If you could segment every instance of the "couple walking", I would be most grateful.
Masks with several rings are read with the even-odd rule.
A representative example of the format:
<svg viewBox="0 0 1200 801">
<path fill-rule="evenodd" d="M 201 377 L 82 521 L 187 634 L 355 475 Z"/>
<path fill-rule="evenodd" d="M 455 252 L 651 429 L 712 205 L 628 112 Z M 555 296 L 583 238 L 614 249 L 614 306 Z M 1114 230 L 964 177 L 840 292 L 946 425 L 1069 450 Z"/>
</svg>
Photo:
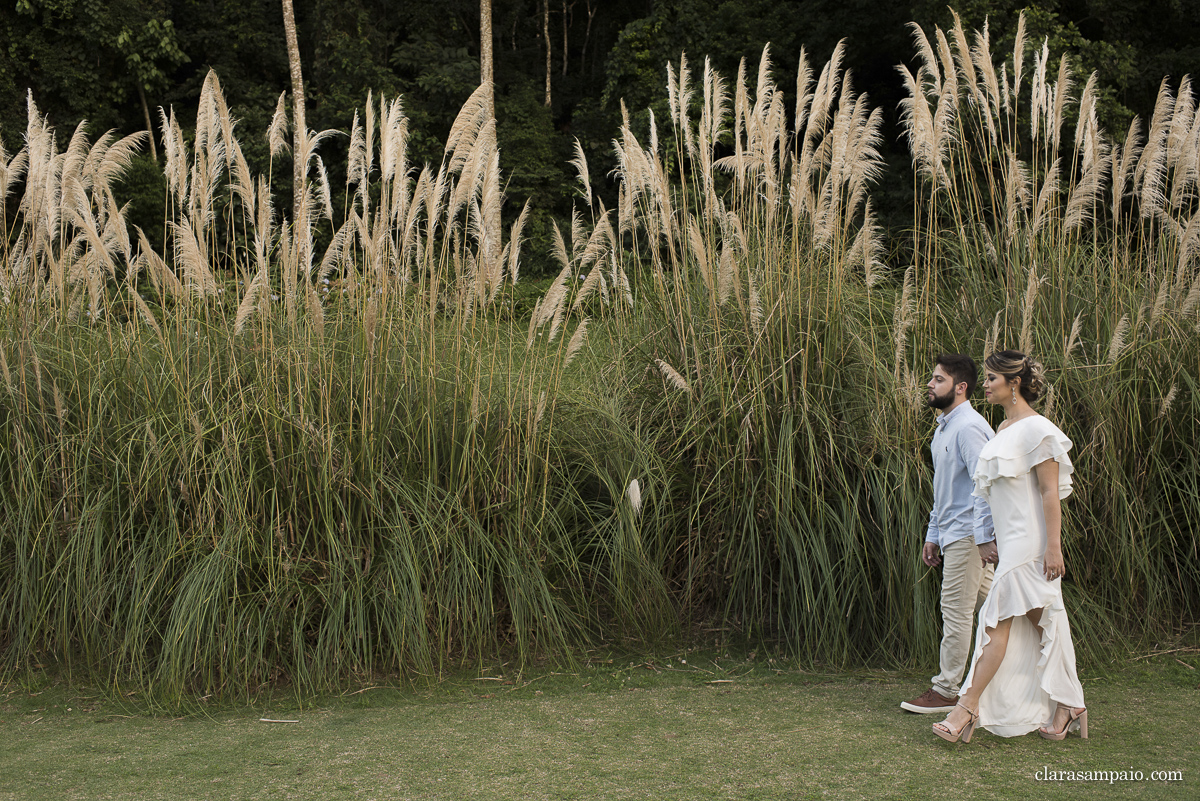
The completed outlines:
<svg viewBox="0 0 1200 801">
<path fill-rule="evenodd" d="M 1038 730 L 1043 737 L 1061 741 L 1072 728 L 1087 736 L 1087 717 L 1060 583 L 1065 571 L 1061 543 L 1061 500 L 1071 493 L 1072 464 L 1067 454 L 1072 444 L 1062 431 L 1032 408 L 1046 383 L 1041 365 L 1016 350 L 991 354 L 985 361 L 985 400 L 1004 409 L 1005 418 L 995 433 L 969 402 L 979 376 L 973 359 L 959 354 L 939 355 L 928 388 L 928 404 L 940 413 L 931 446 L 934 468 L 934 500 L 922 556 L 927 566 L 943 566 L 941 603 L 943 624 L 939 671 L 930 690 L 900 707 L 918 713 L 949 712 L 932 730 L 945 740 L 968 742 L 977 725 L 1006 738 Z M 973 657 L 964 681 L 974 613 L 979 612 Z"/>
</svg>

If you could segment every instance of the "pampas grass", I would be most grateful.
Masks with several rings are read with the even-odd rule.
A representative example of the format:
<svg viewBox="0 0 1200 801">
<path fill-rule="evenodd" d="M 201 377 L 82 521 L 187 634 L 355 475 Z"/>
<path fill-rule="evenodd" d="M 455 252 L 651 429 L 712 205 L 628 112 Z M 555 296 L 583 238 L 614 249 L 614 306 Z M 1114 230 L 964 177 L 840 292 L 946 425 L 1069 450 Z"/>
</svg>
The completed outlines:
<svg viewBox="0 0 1200 801">
<path fill-rule="evenodd" d="M 13 456 L 1 465 L 0 649 L 14 666 L 60 660 L 168 700 L 209 693 L 249 696 L 280 682 L 306 692 L 379 670 L 421 677 L 492 654 L 563 659 L 613 637 L 653 638 L 698 628 L 771 642 L 804 664 L 923 665 L 937 655 L 936 590 L 918 556 L 929 507 L 928 413 L 919 390 L 935 353 L 1023 347 L 1048 366 L 1052 387 L 1042 407 L 1075 441 L 1076 493 L 1065 506 L 1064 541 L 1073 577 L 1066 587 L 1081 657 L 1093 663 L 1129 645 L 1188 632 L 1197 614 L 1196 383 L 1200 318 L 1196 184 L 1200 134 L 1190 80 L 1164 85 L 1153 118 L 1112 141 L 1095 119 L 1096 87 L 1019 30 L 1015 50 L 996 63 L 987 29 L 967 32 L 957 18 L 951 31 L 913 29 L 917 72 L 900 67 L 909 95 L 900 108 L 916 180 L 910 243 L 886 245 L 870 195 L 881 170 L 881 110 L 854 89 L 840 44 L 824 66 L 799 58 L 793 107 L 786 103 L 769 50 L 729 81 L 706 60 L 698 81 L 685 57 L 668 69 L 669 118 L 613 132 L 615 207 L 608 209 L 577 143 L 580 208 L 551 237 L 559 272 L 527 318 L 513 319 L 529 204 L 498 239 L 505 203 L 502 146 L 480 92 L 463 104 L 439 164 L 409 165 L 409 125 L 400 99 L 370 96 L 347 133 L 301 131 L 292 149 L 306 176 L 294 217 L 278 215 L 271 177 L 251 173 L 238 138 L 263 134 L 273 157 L 289 150 L 284 96 L 266 133 L 241 130 L 212 75 L 205 81 L 190 141 L 173 109 L 160 111 L 168 223 L 161 252 L 128 226 L 112 188 L 142 140 L 74 131 L 64 151 L 31 99 L 25 147 L 0 157 L 0 197 L 7 225 L 0 276 L 0 438 Z M 328 158 L 347 161 L 346 207 L 332 207 Z"/>
</svg>

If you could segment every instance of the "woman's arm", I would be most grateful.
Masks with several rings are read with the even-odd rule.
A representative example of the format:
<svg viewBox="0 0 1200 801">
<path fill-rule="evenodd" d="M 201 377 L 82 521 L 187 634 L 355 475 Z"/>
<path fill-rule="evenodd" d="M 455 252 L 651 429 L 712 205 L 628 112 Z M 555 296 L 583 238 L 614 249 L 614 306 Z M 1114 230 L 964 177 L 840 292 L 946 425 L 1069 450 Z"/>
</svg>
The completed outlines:
<svg viewBox="0 0 1200 801">
<path fill-rule="evenodd" d="M 1058 492 L 1059 464 L 1053 459 L 1049 459 L 1035 466 L 1035 473 L 1038 483 L 1044 517 L 1046 525 L 1047 541 L 1044 557 L 1044 575 L 1049 580 L 1059 578 L 1066 572 L 1061 545 L 1061 504 Z"/>
</svg>

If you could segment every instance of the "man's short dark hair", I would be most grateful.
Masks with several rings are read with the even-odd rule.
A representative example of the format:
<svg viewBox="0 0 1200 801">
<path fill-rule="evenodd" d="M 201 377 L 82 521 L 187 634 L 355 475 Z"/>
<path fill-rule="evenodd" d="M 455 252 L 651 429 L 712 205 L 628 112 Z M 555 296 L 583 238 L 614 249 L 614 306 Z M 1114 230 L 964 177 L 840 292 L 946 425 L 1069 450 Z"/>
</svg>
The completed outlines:
<svg viewBox="0 0 1200 801">
<path fill-rule="evenodd" d="M 970 398 L 976 388 L 978 376 L 978 368 L 972 358 L 963 354 L 939 354 L 935 360 L 935 365 L 942 367 L 944 371 L 952 377 L 955 385 L 962 383 L 967 383 L 965 397 Z"/>
</svg>

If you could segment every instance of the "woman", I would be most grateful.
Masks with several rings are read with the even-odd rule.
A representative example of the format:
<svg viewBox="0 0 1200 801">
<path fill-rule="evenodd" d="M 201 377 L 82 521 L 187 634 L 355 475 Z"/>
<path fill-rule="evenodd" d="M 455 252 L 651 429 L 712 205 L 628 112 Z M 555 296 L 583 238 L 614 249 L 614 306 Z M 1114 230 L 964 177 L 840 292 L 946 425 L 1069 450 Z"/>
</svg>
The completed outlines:
<svg viewBox="0 0 1200 801">
<path fill-rule="evenodd" d="M 1065 571 L 1061 545 L 1061 500 L 1071 493 L 1072 465 L 1067 453 L 1072 444 L 1062 431 L 1031 408 L 1046 384 L 1041 366 L 1018 351 L 1000 351 L 985 360 L 985 399 L 1004 408 L 1005 417 L 994 438 L 983 447 L 974 473 L 975 493 L 990 501 L 999 556 L 991 589 L 980 610 L 973 660 L 958 703 L 946 719 L 933 727 L 934 733 L 946 740 L 968 742 L 977 724 L 1004 738 L 1039 730 L 1043 737 L 1061 741 L 1074 728 L 1087 738 L 1087 716 L 1060 584 Z"/>
</svg>

